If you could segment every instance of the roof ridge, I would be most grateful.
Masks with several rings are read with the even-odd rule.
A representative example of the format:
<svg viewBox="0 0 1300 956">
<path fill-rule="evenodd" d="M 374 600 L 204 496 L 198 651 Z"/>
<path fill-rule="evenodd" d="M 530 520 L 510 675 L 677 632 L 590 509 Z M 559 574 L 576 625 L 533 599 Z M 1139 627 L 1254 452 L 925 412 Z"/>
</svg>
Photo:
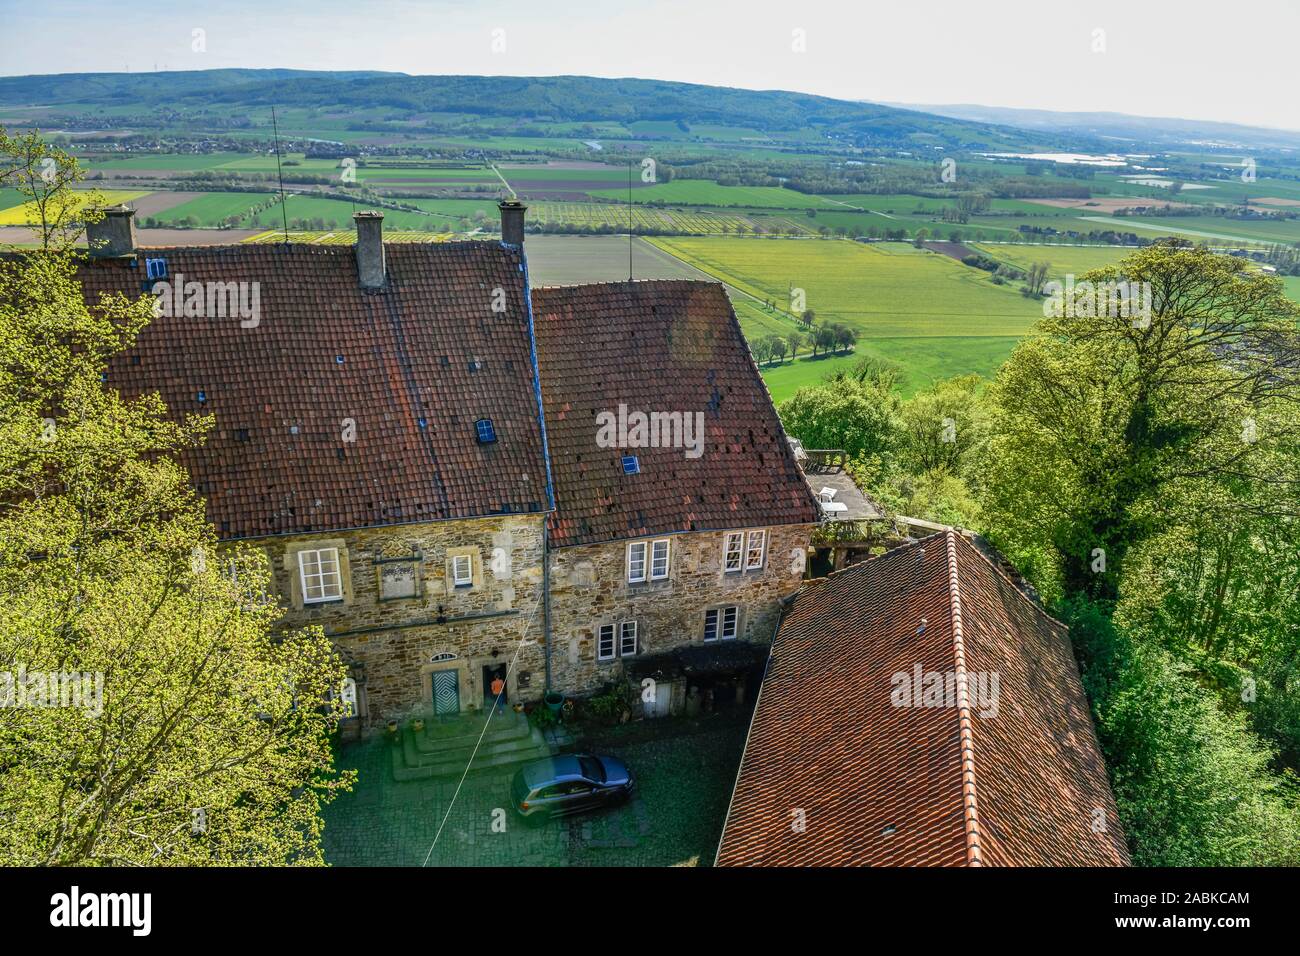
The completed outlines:
<svg viewBox="0 0 1300 956">
<path fill-rule="evenodd" d="M 957 707 L 959 722 L 960 757 L 962 769 L 963 822 L 966 836 L 967 862 L 969 866 L 982 866 L 982 857 L 979 838 L 978 807 L 972 726 L 962 620 L 961 589 L 957 564 L 956 535 L 951 526 L 946 533 L 950 608 L 952 620 L 952 634 L 956 677 Z"/>
</svg>

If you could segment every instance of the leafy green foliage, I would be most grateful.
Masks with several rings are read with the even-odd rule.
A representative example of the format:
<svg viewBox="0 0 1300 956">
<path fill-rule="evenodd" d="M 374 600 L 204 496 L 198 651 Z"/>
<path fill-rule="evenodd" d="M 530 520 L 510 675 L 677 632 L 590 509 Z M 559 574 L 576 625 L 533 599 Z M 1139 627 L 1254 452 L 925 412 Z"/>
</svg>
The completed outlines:
<svg viewBox="0 0 1300 956">
<path fill-rule="evenodd" d="M 1274 773 L 1268 768 L 1274 753 L 1248 730 L 1244 715 L 1229 712 L 1166 651 L 1132 639 L 1113 625 L 1105 609 L 1084 599 L 1072 599 L 1058 609 L 1071 632 L 1094 711 L 1099 736 L 1134 863 L 1145 866 L 1295 865 L 1300 862 L 1300 809 L 1295 778 L 1290 772 Z"/>
<path fill-rule="evenodd" d="M 176 454 L 204 438 L 206 420 L 170 421 L 156 395 L 127 401 L 100 382 L 108 357 L 128 346 L 150 317 L 148 303 L 107 297 L 96 310 L 87 310 L 70 256 L 39 253 L 0 265 L 0 668 L 28 706 L 0 707 L 0 860 L 25 865 L 320 864 L 320 808 L 349 778 L 333 775 L 329 735 L 335 724 L 343 667 L 320 630 L 277 635 L 278 607 L 263 597 L 270 575 L 263 554 L 220 548 Z M 86 674 L 85 696 L 57 700 L 79 706 L 30 706 L 33 674 Z"/>
</svg>

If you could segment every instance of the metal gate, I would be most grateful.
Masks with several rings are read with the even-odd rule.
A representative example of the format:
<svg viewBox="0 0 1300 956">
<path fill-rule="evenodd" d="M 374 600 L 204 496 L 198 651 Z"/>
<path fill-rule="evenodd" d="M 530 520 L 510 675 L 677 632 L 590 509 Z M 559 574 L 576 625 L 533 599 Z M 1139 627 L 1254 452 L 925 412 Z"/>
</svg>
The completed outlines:
<svg viewBox="0 0 1300 956">
<path fill-rule="evenodd" d="M 460 710 L 458 678 L 458 671 L 453 668 L 432 672 L 432 697 L 435 716 L 447 716 L 459 714 Z"/>
</svg>

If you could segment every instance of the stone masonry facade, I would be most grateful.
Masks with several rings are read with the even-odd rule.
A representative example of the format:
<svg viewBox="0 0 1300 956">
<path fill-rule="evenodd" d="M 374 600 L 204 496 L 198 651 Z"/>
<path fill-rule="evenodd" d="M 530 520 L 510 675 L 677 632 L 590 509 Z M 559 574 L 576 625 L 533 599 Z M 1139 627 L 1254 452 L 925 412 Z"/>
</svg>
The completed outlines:
<svg viewBox="0 0 1300 956">
<path fill-rule="evenodd" d="M 512 702 L 538 699 L 544 691 L 542 558 L 544 514 L 478 518 L 256 540 L 248 543 L 266 553 L 272 567 L 276 594 L 286 613 L 282 625 L 287 628 L 319 624 L 349 664 L 357 686 L 361 724 L 368 729 L 385 720 L 432 710 L 433 672 L 454 670 L 461 712 L 483 707 L 487 680 L 484 669 L 508 668 L 507 698 Z M 304 603 L 298 553 L 326 548 L 338 549 L 344 598 L 326 603 Z M 454 584 L 453 558 L 461 556 L 460 569 L 470 573 L 469 584 Z"/>
<path fill-rule="evenodd" d="M 669 573 L 665 580 L 628 584 L 627 555 L 629 540 L 564 548 L 551 552 L 551 585 L 552 678 L 556 689 L 570 694 L 594 690 L 623 676 L 623 657 L 617 653 L 611 660 L 598 660 L 597 639 L 601 624 L 614 624 L 616 641 L 622 621 L 637 621 L 638 654 L 653 654 L 704 640 L 706 613 L 711 609 L 737 607 L 737 639 L 765 643 L 772 639 L 779 616 L 779 600 L 799 590 L 812 525 L 791 525 L 766 528 L 766 547 L 762 568 L 727 573 L 723 570 L 725 532 L 700 532 L 655 536 L 631 541 L 670 540 Z"/>
<path fill-rule="evenodd" d="M 545 691 L 545 616 L 543 606 L 543 515 L 514 515 L 284 537 L 245 542 L 268 556 L 277 598 L 285 609 L 284 628 L 320 625 L 349 664 L 357 689 L 361 726 L 370 730 L 383 721 L 432 711 L 435 672 L 455 671 L 460 711 L 482 708 L 491 674 L 505 666 L 509 702 L 537 701 Z M 736 639 L 764 643 L 771 640 L 779 617 L 779 601 L 799 589 L 812 525 L 767 527 L 763 567 L 735 572 L 723 571 L 726 532 L 681 533 L 633 541 L 670 540 L 668 578 L 627 583 L 628 540 L 559 549 L 550 553 L 552 687 L 565 694 L 587 694 L 623 676 L 622 646 L 609 661 L 597 658 L 600 625 L 637 622 L 637 654 L 654 654 L 704 639 L 706 612 L 736 607 Z M 304 602 L 301 551 L 337 550 L 343 598 L 322 603 Z M 455 585 L 454 559 L 459 555 L 462 579 L 468 570 L 470 583 Z"/>
</svg>

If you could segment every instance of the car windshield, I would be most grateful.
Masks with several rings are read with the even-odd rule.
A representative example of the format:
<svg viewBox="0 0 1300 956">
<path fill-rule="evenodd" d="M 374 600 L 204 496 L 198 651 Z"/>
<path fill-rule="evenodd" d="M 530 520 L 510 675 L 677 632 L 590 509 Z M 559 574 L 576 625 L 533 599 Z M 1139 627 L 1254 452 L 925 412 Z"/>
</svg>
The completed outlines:
<svg viewBox="0 0 1300 956">
<path fill-rule="evenodd" d="M 603 783 L 605 779 L 604 769 L 600 762 L 596 758 L 588 756 L 581 756 L 579 761 L 583 775 L 593 781 Z"/>
</svg>

